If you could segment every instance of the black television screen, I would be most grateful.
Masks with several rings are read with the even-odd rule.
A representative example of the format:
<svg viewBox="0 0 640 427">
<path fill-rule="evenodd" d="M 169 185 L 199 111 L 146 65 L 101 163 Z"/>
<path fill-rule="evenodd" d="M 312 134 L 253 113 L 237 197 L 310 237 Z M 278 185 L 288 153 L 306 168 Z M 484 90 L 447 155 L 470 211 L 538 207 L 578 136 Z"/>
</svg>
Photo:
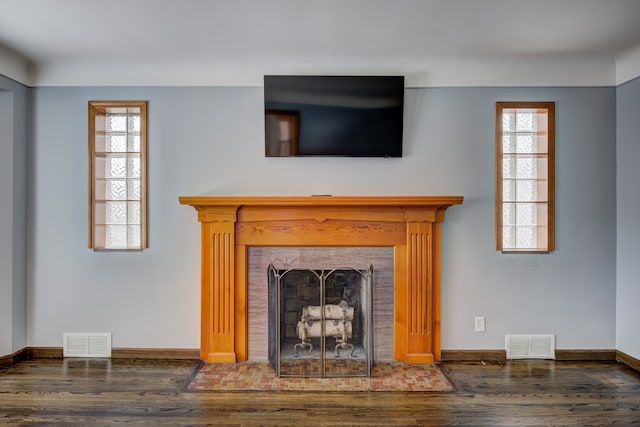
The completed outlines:
<svg viewBox="0 0 640 427">
<path fill-rule="evenodd" d="M 278 76 L 264 76 L 265 128 L 265 152 L 267 157 L 310 156 L 398 157 L 402 157 L 403 112 L 404 100 L 404 76 Z"/>
</svg>

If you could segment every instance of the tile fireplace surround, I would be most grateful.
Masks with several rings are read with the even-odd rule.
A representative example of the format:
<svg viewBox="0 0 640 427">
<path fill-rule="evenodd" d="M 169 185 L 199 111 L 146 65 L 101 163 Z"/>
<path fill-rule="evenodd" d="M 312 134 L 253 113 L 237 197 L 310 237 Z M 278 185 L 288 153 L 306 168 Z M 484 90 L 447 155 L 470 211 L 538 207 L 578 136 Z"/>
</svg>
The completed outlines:
<svg viewBox="0 0 640 427">
<path fill-rule="evenodd" d="M 463 202 L 462 196 L 279 196 L 185 196 L 179 198 L 180 203 L 195 207 L 201 227 L 201 337 L 200 358 L 209 363 L 248 361 L 248 253 L 250 247 L 393 247 L 393 359 L 410 363 L 432 363 L 440 359 L 440 230 L 446 208 Z"/>
</svg>

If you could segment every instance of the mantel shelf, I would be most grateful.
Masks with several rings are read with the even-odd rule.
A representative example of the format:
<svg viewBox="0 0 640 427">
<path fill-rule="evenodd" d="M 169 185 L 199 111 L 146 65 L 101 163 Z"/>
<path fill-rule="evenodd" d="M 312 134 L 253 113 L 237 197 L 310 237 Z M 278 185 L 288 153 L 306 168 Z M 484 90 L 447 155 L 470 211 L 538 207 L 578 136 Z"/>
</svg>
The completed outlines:
<svg viewBox="0 0 640 427">
<path fill-rule="evenodd" d="M 378 206 L 404 206 L 447 207 L 463 203 L 463 196 L 325 196 L 320 196 L 185 196 L 179 197 L 179 203 L 186 205 L 190 205 L 194 207 L 221 206 L 347 206 L 373 207 Z"/>
</svg>

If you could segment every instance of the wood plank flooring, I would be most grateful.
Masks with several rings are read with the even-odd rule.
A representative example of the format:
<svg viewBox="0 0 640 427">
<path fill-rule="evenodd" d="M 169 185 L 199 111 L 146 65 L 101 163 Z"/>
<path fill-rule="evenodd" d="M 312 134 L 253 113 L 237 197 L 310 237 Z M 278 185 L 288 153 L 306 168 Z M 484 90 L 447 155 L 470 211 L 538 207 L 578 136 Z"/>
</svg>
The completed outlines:
<svg viewBox="0 0 640 427">
<path fill-rule="evenodd" d="M 463 362 L 445 363 L 441 365 L 458 390 L 449 393 L 392 392 L 190 392 L 185 389 L 199 362 L 180 360 L 164 361 L 120 359 L 107 360 L 87 359 L 38 359 L 0 368 L 0 425 L 109 425 L 116 424 L 151 425 L 379 426 L 479 425 L 640 425 L 640 373 L 620 364 L 609 362 L 512 361 L 505 364 Z"/>
</svg>

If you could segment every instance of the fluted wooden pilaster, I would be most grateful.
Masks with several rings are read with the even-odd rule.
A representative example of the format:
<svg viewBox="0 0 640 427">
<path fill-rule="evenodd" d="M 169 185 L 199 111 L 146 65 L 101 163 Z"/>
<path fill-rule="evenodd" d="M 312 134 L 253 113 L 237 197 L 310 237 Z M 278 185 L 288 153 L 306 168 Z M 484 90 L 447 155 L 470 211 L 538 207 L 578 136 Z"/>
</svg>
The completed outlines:
<svg viewBox="0 0 640 427">
<path fill-rule="evenodd" d="M 221 209 L 209 210 L 200 214 L 200 219 L 202 223 L 202 315 L 201 336 L 202 342 L 207 344 L 201 347 L 201 358 L 211 363 L 218 362 L 236 362 L 234 309 L 235 305 L 235 279 L 234 275 L 235 267 L 235 235 L 236 207 L 226 207 Z"/>
<path fill-rule="evenodd" d="M 407 227 L 407 247 L 408 255 L 407 282 L 408 304 L 407 308 L 408 314 L 408 341 L 406 361 L 413 363 L 434 363 L 433 346 L 433 312 L 432 308 L 433 292 L 432 240 L 431 229 L 432 222 L 408 222 Z"/>
</svg>

